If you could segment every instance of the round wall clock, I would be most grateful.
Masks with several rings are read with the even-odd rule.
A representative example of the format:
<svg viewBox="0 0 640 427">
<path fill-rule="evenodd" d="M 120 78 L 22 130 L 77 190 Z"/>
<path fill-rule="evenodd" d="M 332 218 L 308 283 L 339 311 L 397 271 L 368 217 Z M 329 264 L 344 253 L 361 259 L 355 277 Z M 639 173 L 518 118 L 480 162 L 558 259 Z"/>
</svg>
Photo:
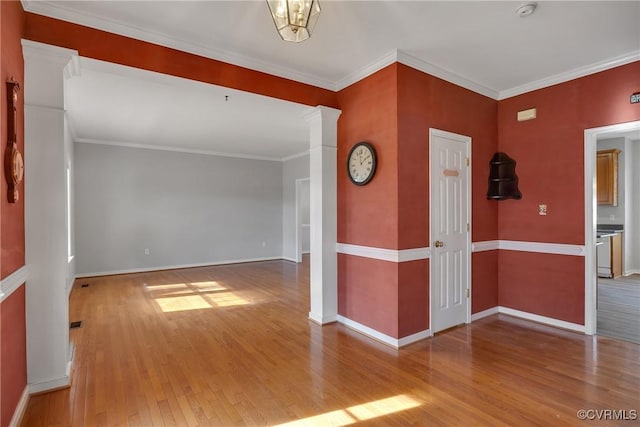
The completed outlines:
<svg viewBox="0 0 640 427">
<path fill-rule="evenodd" d="M 373 178 L 376 168 L 376 153 L 374 147 L 370 144 L 366 142 L 359 142 L 352 147 L 347 158 L 347 170 L 350 180 L 357 185 L 365 185 Z"/>
</svg>

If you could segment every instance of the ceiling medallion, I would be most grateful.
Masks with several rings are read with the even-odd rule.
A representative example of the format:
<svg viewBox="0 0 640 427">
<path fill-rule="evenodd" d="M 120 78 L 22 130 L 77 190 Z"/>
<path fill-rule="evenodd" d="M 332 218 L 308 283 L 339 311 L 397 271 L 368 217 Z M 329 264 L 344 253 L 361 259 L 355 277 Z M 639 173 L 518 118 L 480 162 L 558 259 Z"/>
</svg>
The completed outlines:
<svg viewBox="0 0 640 427">
<path fill-rule="evenodd" d="M 280 36 L 283 40 L 297 43 L 306 40 L 311 36 L 319 17 L 321 10 L 318 0 L 266 0 L 276 28 Z"/>
</svg>

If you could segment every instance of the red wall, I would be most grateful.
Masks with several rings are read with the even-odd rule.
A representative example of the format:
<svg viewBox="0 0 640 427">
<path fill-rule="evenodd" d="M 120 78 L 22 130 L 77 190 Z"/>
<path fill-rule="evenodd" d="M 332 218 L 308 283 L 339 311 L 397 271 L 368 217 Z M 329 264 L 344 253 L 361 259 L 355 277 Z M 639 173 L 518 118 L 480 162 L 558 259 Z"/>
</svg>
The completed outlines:
<svg viewBox="0 0 640 427">
<path fill-rule="evenodd" d="M 218 61 L 126 37 L 26 12 L 26 39 L 77 50 L 81 56 L 191 79 L 313 106 L 320 105 L 337 107 L 335 92 Z"/>
<path fill-rule="evenodd" d="M 398 183 L 398 240 L 400 249 L 430 246 L 429 231 L 429 127 L 472 137 L 472 241 L 497 240 L 498 204 L 486 199 L 488 162 L 497 148 L 497 101 L 399 63 L 398 68 Z M 429 264 L 426 260 L 400 264 L 399 294 L 403 296 L 400 307 L 400 336 L 406 336 L 429 328 Z M 474 254 L 472 261 L 472 313 L 497 305 L 498 278 L 496 256 Z"/>
<path fill-rule="evenodd" d="M 397 95 L 397 64 L 393 64 L 372 75 L 338 92 L 338 100 L 342 113 L 338 122 L 337 178 L 338 210 L 338 242 L 374 247 L 394 249 L 398 248 L 397 238 L 398 234 L 398 167 L 397 126 L 398 118 Z M 374 178 L 366 186 L 357 186 L 351 183 L 347 175 L 346 164 L 349 151 L 356 142 L 366 141 L 372 144 L 376 150 L 378 162 Z"/>
<path fill-rule="evenodd" d="M 584 245 L 584 129 L 631 121 L 640 120 L 640 104 L 630 104 L 629 96 L 640 89 L 640 61 L 630 64 L 504 100 L 499 102 L 498 111 L 499 148 L 517 161 L 516 169 L 523 198 L 518 201 L 511 200 L 500 202 L 499 219 L 499 238 L 505 240 L 562 243 Z M 500 305 L 580 324 L 584 324 L 584 258 L 500 251 Z M 537 119 L 518 123 L 516 119 L 517 111 L 537 107 Z M 548 216 L 538 216 L 537 209 L 540 202 L 548 205 Z"/>
<path fill-rule="evenodd" d="M 429 246 L 429 127 L 437 128 L 470 136 L 474 139 L 472 147 L 473 171 L 472 207 L 474 240 L 497 240 L 497 202 L 486 200 L 487 163 L 497 148 L 497 101 L 488 98 L 396 62 L 338 93 L 338 100 L 342 112 L 338 128 L 338 242 L 399 250 Z M 396 338 L 404 337 L 429 328 L 429 260 L 395 263 L 340 254 L 338 275 L 339 301 L 339 314 Z M 380 161 L 375 177 L 368 186 L 360 187 L 350 183 L 344 166 L 350 147 L 362 139 L 375 145 Z M 497 256 L 473 257 L 487 264 L 472 275 L 474 295 L 479 295 L 479 304 L 473 303 L 482 309 L 497 305 Z"/>
<path fill-rule="evenodd" d="M 398 228 L 397 190 L 398 184 L 397 139 L 397 64 L 393 64 L 339 92 L 338 99 L 342 113 L 338 122 L 337 177 L 338 229 L 337 242 L 381 248 L 397 249 Z M 340 254 L 338 258 L 338 314 L 393 337 L 398 337 L 398 263 Z M 375 147 L 378 161 L 375 176 L 367 186 L 356 186 L 349 181 L 346 168 L 347 156 L 352 146 L 359 141 L 367 141 Z"/>
<path fill-rule="evenodd" d="M 496 240 L 497 236 L 498 203 L 486 199 L 489 160 L 497 148 L 498 139 L 496 122 L 497 112 L 497 101 L 406 66 L 398 64 L 399 155 L 402 165 L 399 178 L 399 198 L 400 226 L 399 248 L 407 248 L 429 246 L 428 224 L 429 170 L 429 128 L 434 128 L 472 137 L 472 241 Z"/>
<path fill-rule="evenodd" d="M 22 56 L 21 37 L 24 27 L 23 13 L 20 3 L 16 1 L 0 2 L 2 9 L 2 36 L 1 45 L 2 51 L 1 80 L 1 113 L 2 117 L 1 138 L 1 144 L 3 157 L 7 146 L 7 92 L 5 82 L 11 77 L 19 82 L 21 89 L 17 107 L 18 113 L 18 145 L 20 150 L 24 155 L 24 132 L 21 131 L 24 125 L 23 101 L 24 89 L 24 64 Z M 20 199 L 17 203 L 9 203 L 7 196 L 8 187 L 4 175 L 4 161 L 0 162 L 2 170 L 2 182 L 0 186 L 0 201 L 2 233 L 1 237 L 2 259 L 0 270 L 1 277 L 4 278 L 24 265 L 25 260 L 24 255 L 24 181 L 19 185 Z"/>
<path fill-rule="evenodd" d="M 0 397 L 0 423 L 3 427 L 8 426 L 27 383 L 26 364 L 26 335 L 25 312 L 25 286 L 23 285 L 2 302 L 1 317 L 0 339 L 2 343 L 0 355 L 1 374 Z"/>
<path fill-rule="evenodd" d="M 8 425 L 23 391 L 26 386 L 26 354 L 25 289 L 23 284 L 0 304 L 0 426 L 4 427 Z M 3 157 L 7 146 L 7 94 L 5 83 L 10 76 L 19 82 L 21 89 L 18 105 L 18 143 L 20 151 L 24 154 L 24 110 L 23 106 L 24 82 L 24 64 L 22 56 L 21 39 L 24 29 L 24 16 L 20 2 L 15 1 L 1 1 L 0 6 L 1 59 L 0 63 L 1 87 L 0 104 L 1 126 L 0 137 Z M 4 177 L 4 162 L 0 161 L 1 176 L 0 195 L 0 238 L 2 251 L 0 257 L 0 274 L 3 279 L 24 265 L 24 182 L 19 186 L 20 194 L 20 202 L 13 204 L 8 203 L 6 179 Z"/>
</svg>

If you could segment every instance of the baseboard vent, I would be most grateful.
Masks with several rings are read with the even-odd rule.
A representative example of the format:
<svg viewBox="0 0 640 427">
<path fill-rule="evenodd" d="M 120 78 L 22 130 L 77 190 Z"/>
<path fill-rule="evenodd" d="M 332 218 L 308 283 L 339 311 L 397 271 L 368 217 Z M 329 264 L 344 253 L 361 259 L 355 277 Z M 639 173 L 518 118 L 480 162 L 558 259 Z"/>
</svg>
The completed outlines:
<svg viewBox="0 0 640 427">
<path fill-rule="evenodd" d="M 80 328 L 82 325 L 82 321 L 75 321 L 70 323 L 70 329 Z"/>
<path fill-rule="evenodd" d="M 89 284 L 85 284 L 87 283 L 81 285 L 82 288 L 86 288 L 89 287 Z"/>
</svg>

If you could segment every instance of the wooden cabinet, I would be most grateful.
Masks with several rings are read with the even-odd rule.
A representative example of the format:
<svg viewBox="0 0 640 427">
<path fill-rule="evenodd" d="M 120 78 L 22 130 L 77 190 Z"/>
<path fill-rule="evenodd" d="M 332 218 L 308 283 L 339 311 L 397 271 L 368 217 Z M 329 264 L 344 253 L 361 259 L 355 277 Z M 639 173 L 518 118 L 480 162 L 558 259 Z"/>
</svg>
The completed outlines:
<svg viewBox="0 0 640 427">
<path fill-rule="evenodd" d="M 622 276 L 622 233 L 618 233 L 610 238 L 611 250 L 611 277 L 616 278 Z"/>
<path fill-rule="evenodd" d="M 618 155 L 621 151 L 616 149 L 597 151 L 597 161 L 596 165 L 597 171 L 597 201 L 598 205 L 608 205 L 617 206 L 618 182 Z"/>
<path fill-rule="evenodd" d="M 622 241 L 622 233 L 617 233 L 602 239 L 602 244 L 597 246 L 597 271 L 599 277 L 612 278 L 616 278 L 622 276 L 623 272 L 623 264 L 622 260 L 623 256 Z"/>
</svg>

